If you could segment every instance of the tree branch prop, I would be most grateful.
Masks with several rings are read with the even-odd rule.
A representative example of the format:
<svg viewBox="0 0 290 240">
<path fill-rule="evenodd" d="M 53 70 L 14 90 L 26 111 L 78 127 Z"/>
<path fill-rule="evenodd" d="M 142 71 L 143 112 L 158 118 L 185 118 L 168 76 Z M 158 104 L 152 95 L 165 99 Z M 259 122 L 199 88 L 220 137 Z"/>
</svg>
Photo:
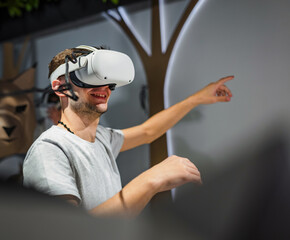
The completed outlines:
<svg viewBox="0 0 290 240">
<path fill-rule="evenodd" d="M 135 36 L 127 25 L 123 18 L 118 9 L 115 10 L 120 18 L 120 20 L 117 19 L 111 15 L 108 11 L 106 12 L 107 16 L 120 26 L 127 35 L 132 42 L 135 47 L 142 58 L 144 58 L 148 57 L 148 55 Z"/>
<path fill-rule="evenodd" d="M 159 0 L 152 0 L 152 7 L 151 5 L 152 13 L 152 23 L 151 21 L 152 27 L 152 54 L 155 53 L 161 53 L 162 51 L 161 45 L 160 22 L 160 13 Z"/>
<path fill-rule="evenodd" d="M 184 25 L 184 24 L 188 18 L 188 17 L 197 3 L 199 1 L 197 0 L 191 0 L 183 14 L 171 38 L 169 43 L 165 54 L 170 56 L 172 52 L 174 46 L 182 28 Z"/>
</svg>

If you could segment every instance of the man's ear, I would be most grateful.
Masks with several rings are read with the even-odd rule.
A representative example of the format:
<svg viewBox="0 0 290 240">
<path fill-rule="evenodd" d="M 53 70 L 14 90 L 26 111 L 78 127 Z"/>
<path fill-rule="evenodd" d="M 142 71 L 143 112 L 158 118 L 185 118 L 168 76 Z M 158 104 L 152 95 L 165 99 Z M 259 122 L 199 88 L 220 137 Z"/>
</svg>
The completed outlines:
<svg viewBox="0 0 290 240">
<path fill-rule="evenodd" d="M 59 90 L 62 84 L 61 78 L 60 80 L 59 78 L 54 80 L 53 80 L 51 84 L 52 90 L 54 90 L 56 95 L 58 95 L 60 97 L 66 97 L 64 96 L 66 95 L 61 92 L 56 90 Z"/>
</svg>

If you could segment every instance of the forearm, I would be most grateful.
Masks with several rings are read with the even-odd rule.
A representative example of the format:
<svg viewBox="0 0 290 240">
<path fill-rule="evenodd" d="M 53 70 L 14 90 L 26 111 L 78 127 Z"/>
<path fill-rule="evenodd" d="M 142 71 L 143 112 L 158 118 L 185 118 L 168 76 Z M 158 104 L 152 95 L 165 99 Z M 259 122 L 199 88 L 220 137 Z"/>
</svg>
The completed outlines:
<svg viewBox="0 0 290 240">
<path fill-rule="evenodd" d="M 125 138 L 121 151 L 127 150 L 143 144 L 148 144 L 164 134 L 166 131 L 172 127 L 179 121 L 191 110 L 195 107 L 200 104 L 199 100 L 197 95 L 192 95 L 184 100 L 154 115 L 142 124 L 134 127 L 123 130 Z"/>
<path fill-rule="evenodd" d="M 174 126 L 177 123 L 196 106 L 199 105 L 199 102 L 196 95 L 192 95 L 184 100 L 154 115 L 142 124 L 142 126 L 145 130 L 147 133 L 148 143 L 150 143 L 162 135 L 168 130 Z"/>
<path fill-rule="evenodd" d="M 147 177 L 145 172 L 134 179 L 129 183 L 118 193 L 111 198 L 96 207 L 89 212 L 93 214 L 99 216 L 122 216 L 133 217 L 138 215 L 145 207 L 151 199 L 158 191 L 158 186 L 154 183 Z"/>
</svg>

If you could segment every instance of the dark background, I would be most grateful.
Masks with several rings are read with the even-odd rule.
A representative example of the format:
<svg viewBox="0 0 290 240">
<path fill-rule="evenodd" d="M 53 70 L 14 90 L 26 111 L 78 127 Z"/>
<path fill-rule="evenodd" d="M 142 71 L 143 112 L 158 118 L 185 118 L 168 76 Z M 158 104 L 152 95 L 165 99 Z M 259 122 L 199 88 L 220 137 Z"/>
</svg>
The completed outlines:
<svg viewBox="0 0 290 240">
<path fill-rule="evenodd" d="M 10 17 L 6 8 L 0 8 L 0 17 L 1 21 L 0 28 L 0 42 L 22 37 L 29 34 L 42 34 L 54 32 L 63 28 L 67 28 L 69 24 L 78 21 L 85 21 L 103 11 L 114 8 L 118 6 L 124 6 L 133 3 L 144 1 L 145 0 L 119 0 L 119 4 L 117 6 L 108 0 L 107 3 L 103 3 L 102 0 L 58 0 L 50 2 L 40 1 L 38 9 L 34 9 L 30 12 L 22 11 L 22 17 Z"/>
</svg>

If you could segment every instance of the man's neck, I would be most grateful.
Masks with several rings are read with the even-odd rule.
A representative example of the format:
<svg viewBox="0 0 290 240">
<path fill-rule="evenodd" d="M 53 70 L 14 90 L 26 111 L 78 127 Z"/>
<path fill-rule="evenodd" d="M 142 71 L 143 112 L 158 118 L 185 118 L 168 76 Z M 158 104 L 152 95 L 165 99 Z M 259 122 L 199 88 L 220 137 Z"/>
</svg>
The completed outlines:
<svg viewBox="0 0 290 240">
<path fill-rule="evenodd" d="M 61 117 L 60 121 L 64 123 L 73 133 L 84 140 L 91 142 L 95 141 L 96 134 L 96 130 L 99 123 L 100 116 L 96 115 L 95 116 L 79 115 L 72 111 L 63 111 Z M 62 124 L 58 124 L 59 127 L 65 128 Z"/>
</svg>

